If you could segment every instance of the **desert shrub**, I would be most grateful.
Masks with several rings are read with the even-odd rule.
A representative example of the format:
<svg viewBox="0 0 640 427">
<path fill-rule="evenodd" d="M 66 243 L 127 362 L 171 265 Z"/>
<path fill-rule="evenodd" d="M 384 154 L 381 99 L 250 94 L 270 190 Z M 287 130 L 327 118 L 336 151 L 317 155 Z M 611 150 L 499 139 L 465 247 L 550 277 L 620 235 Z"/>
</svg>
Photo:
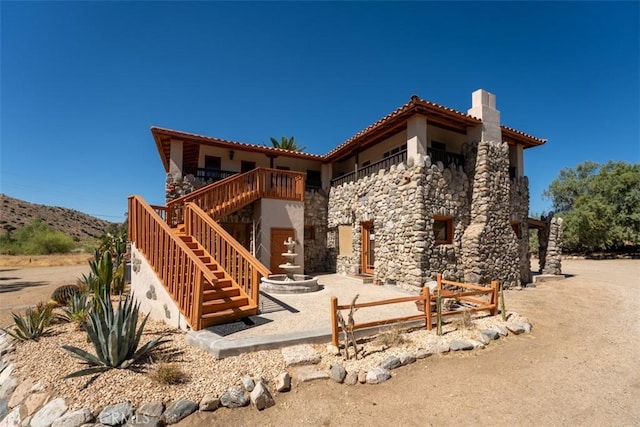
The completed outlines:
<svg viewBox="0 0 640 427">
<path fill-rule="evenodd" d="M 113 368 L 123 369 L 127 368 L 142 356 L 166 341 L 159 337 L 150 341 L 138 348 L 139 343 L 148 315 L 143 320 L 138 327 L 139 304 L 134 303 L 132 297 L 128 296 L 120 300 L 115 311 L 110 299 L 94 298 L 93 302 L 94 306 L 89 314 L 87 322 L 84 327 L 95 350 L 95 355 L 77 347 L 66 345 L 61 346 L 73 356 L 85 362 L 89 367 L 69 374 L 66 378 L 70 378 L 105 372 Z"/>
<path fill-rule="evenodd" d="M 163 385 L 169 385 L 182 384 L 187 382 L 188 378 L 185 372 L 175 363 L 161 362 L 154 367 L 150 373 L 150 377 L 155 381 Z"/>
<path fill-rule="evenodd" d="M 405 343 L 405 340 L 401 330 L 398 328 L 393 328 L 393 329 L 385 331 L 381 333 L 375 338 L 374 343 L 378 345 L 382 345 L 386 347 L 391 347 Z"/>
<path fill-rule="evenodd" d="M 21 341 L 32 340 L 36 340 L 48 332 L 47 328 L 53 319 L 53 306 L 45 303 L 40 303 L 35 307 L 29 307 L 24 315 L 12 313 L 14 324 L 13 330 L 9 329 L 1 329 L 14 338 Z"/>
<path fill-rule="evenodd" d="M 72 237 L 62 232 L 56 231 L 49 225 L 39 219 L 35 219 L 12 234 L 8 233 L 2 236 L 0 250 L 2 253 L 14 255 L 43 255 L 63 253 L 67 253 L 74 249 L 76 245 Z"/>
</svg>

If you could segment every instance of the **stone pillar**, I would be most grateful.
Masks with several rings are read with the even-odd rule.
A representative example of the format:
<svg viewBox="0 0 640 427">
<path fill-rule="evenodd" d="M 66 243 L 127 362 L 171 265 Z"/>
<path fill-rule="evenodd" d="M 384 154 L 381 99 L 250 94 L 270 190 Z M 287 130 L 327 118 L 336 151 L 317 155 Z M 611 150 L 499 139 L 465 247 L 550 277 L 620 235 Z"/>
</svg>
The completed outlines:
<svg viewBox="0 0 640 427">
<path fill-rule="evenodd" d="M 420 116 L 412 116 L 407 122 L 407 159 L 408 163 L 412 159 L 413 164 L 420 164 L 427 155 L 427 122 L 425 118 Z"/>
<path fill-rule="evenodd" d="M 558 217 L 554 217 L 551 213 L 547 219 L 547 226 L 545 227 L 544 236 L 547 240 L 543 243 L 541 240 L 540 244 L 545 246 L 545 250 L 540 252 L 540 270 L 541 274 L 550 275 L 561 275 L 561 242 L 563 229 L 563 219 Z"/>
<path fill-rule="evenodd" d="M 517 240 L 510 223 L 509 146 L 502 141 L 500 126 L 500 114 L 496 107 L 495 96 L 483 90 L 478 90 L 472 94 L 472 106 L 468 113 L 482 120 L 482 124 L 470 130 L 470 140 L 465 149 L 465 154 L 476 154 L 469 161 L 471 196 L 470 223 L 464 233 L 462 243 L 462 254 L 465 282 L 487 284 L 494 280 L 498 280 L 506 287 L 518 286 L 520 282 L 520 258 Z"/>
</svg>

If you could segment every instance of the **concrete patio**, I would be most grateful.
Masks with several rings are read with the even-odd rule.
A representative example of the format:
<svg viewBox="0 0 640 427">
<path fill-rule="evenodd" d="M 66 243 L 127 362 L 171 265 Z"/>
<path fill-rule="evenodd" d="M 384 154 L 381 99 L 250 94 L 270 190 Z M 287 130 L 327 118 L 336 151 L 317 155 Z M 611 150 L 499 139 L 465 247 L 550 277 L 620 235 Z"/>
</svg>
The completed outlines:
<svg viewBox="0 0 640 427">
<path fill-rule="evenodd" d="M 220 358 L 256 350 L 277 348 L 300 343 L 327 343 L 331 341 L 331 313 L 330 300 L 332 296 L 338 297 L 338 304 L 349 304 L 355 295 L 359 294 L 358 303 L 416 295 L 392 285 L 377 286 L 372 284 L 364 284 L 359 280 L 336 274 L 318 275 L 322 289 L 316 292 L 301 294 L 273 294 L 261 293 L 260 305 L 261 313 L 243 320 L 188 333 L 187 342 L 205 349 Z M 419 314 L 414 303 L 410 302 L 359 309 L 354 317 L 357 323 L 414 315 Z M 359 331 L 359 335 L 374 332 L 380 328 Z M 421 325 L 423 321 L 414 321 L 403 325 Z"/>
</svg>

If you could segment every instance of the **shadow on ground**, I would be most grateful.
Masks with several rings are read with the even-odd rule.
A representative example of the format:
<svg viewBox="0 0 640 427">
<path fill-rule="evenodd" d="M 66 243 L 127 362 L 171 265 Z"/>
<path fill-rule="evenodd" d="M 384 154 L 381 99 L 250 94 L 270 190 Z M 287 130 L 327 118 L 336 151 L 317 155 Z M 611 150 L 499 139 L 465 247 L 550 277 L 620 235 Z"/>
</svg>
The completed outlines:
<svg viewBox="0 0 640 427">
<path fill-rule="evenodd" d="M 18 282 L 8 284 L 0 284 L 0 293 L 7 293 L 19 291 L 23 289 L 48 285 L 48 282 L 42 281 L 36 281 L 32 282 L 26 281 Z"/>
</svg>

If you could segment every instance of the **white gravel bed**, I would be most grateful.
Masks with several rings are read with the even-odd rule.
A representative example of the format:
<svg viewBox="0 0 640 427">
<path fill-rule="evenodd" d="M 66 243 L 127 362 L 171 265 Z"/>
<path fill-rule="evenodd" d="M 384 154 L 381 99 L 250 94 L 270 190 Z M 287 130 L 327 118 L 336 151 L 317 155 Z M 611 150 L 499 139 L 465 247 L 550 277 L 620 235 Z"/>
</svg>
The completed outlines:
<svg viewBox="0 0 640 427">
<path fill-rule="evenodd" d="M 76 346 L 93 353 L 93 347 L 87 340 L 86 332 L 77 330 L 73 324 L 57 324 L 52 327 L 51 333 L 38 340 L 18 343 L 16 347 L 16 367 L 14 375 L 21 381 L 29 377 L 41 382 L 51 395 L 65 398 L 71 408 L 90 407 L 94 409 L 129 400 L 136 406 L 145 401 L 160 400 L 166 403 L 184 398 L 198 402 L 206 392 L 220 396 L 230 385 L 239 385 L 244 374 L 270 381 L 284 370 L 284 360 L 279 350 L 261 351 L 217 360 L 204 350 L 185 344 L 185 334 L 162 323 L 149 320 L 140 341 L 141 345 L 161 334 L 166 336 L 170 341 L 130 369 L 112 369 L 97 376 L 88 376 L 71 379 L 63 379 L 67 375 L 87 366 L 60 347 L 65 344 Z M 168 358 L 172 362 L 176 363 L 187 376 L 187 381 L 177 385 L 161 385 L 150 376 L 156 362 Z"/>
</svg>

